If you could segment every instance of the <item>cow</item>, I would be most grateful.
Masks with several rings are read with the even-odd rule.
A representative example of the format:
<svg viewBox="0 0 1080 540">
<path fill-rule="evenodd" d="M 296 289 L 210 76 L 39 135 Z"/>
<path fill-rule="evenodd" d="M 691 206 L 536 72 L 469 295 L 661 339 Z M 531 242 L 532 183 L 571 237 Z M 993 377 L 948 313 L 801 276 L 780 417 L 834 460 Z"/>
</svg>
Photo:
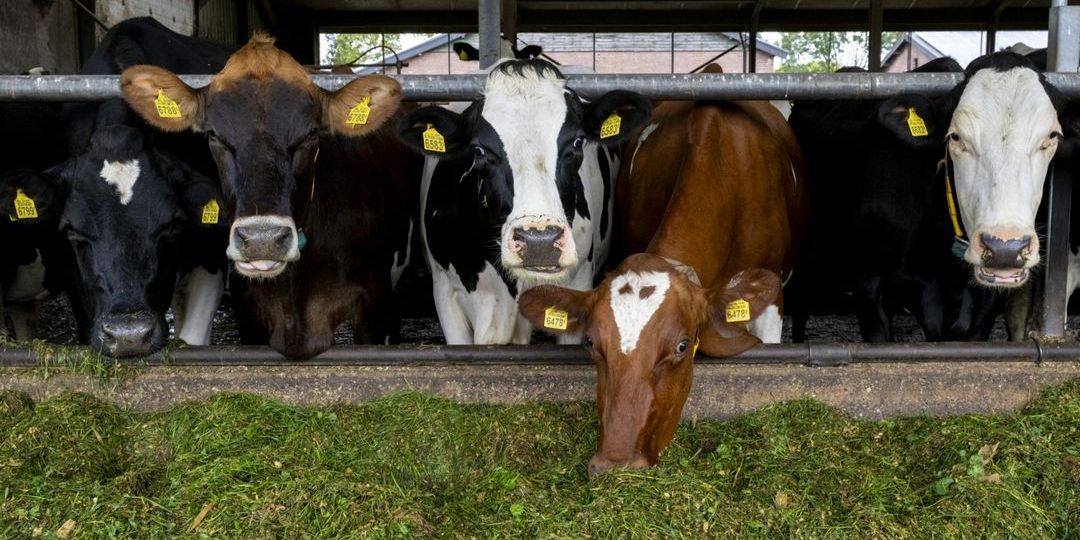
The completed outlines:
<svg viewBox="0 0 1080 540">
<path fill-rule="evenodd" d="M 126 102 L 154 127 L 167 132 L 193 131 L 206 134 L 224 192 L 223 211 L 231 217 L 226 253 L 236 271 L 230 285 L 243 343 L 267 343 L 290 359 L 307 359 L 331 347 L 335 328 L 349 322 L 358 343 L 382 343 L 395 339 L 398 329 L 392 286 L 409 259 L 409 237 L 414 228 L 420 161 L 394 138 L 401 96 L 400 84 L 388 77 L 375 75 L 356 78 L 334 92 L 316 86 L 308 73 L 269 36 L 258 32 L 231 57 L 206 88 L 192 89 L 171 71 L 153 66 L 134 66 L 122 72 L 121 86 Z M 176 105 L 175 114 L 160 115 L 155 104 L 163 96 Z"/>
<path fill-rule="evenodd" d="M 987 339 L 1001 304 L 998 293 L 970 284 L 963 262 L 952 254 L 954 235 L 943 163 L 947 120 L 942 117 L 943 99 L 929 99 L 919 95 L 905 94 L 882 100 L 795 101 L 789 120 L 806 157 L 813 209 L 807 249 L 786 291 L 793 318 L 793 341 L 804 342 L 807 317 L 814 308 L 833 308 L 842 303 L 842 293 L 853 292 L 856 314 L 864 342 L 892 341 L 891 319 L 897 309 L 905 308 L 918 320 L 927 341 Z M 920 73 L 947 73 L 964 71 L 953 59 L 947 57 L 932 61 L 914 70 Z M 855 257 L 848 256 L 851 245 L 858 246 Z M 864 71 L 858 68 L 846 68 L 840 71 Z"/>
<path fill-rule="evenodd" d="M 694 355 L 698 349 L 713 357 L 733 356 L 763 341 L 779 342 L 781 329 L 781 277 L 789 277 L 808 207 L 802 156 L 790 129 L 780 113 L 767 102 L 664 102 L 657 107 L 652 121 L 628 148 L 629 164 L 619 177 L 616 210 L 618 247 L 636 253 L 626 258 L 596 289 L 581 291 L 545 285 L 523 292 L 519 302 L 521 313 L 537 326 L 554 333 L 584 333 L 596 367 L 600 435 L 597 451 L 588 466 L 590 477 L 616 466 L 652 467 L 672 437 L 691 386 Z"/>
<path fill-rule="evenodd" d="M 25 171 L 14 179 L 24 194 L 39 197 L 35 205 L 59 210 L 56 226 L 66 239 L 74 261 L 75 294 L 88 322 L 78 338 L 96 349 L 112 356 L 142 356 L 161 348 L 170 334 L 165 315 L 172 304 L 177 337 L 191 344 L 209 344 L 211 324 L 224 287 L 224 238 L 222 198 L 216 181 L 194 169 L 201 156 L 184 157 L 191 146 L 190 139 L 157 137 L 119 98 L 98 103 L 65 105 L 64 131 L 68 159 L 44 171 Z M 81 71 L 85 74 L 116 74 L 126 66 L 154 62 L 195 73 L 223 65 L 229 49 L 174 33 L 152 19 L 142 18 L 120 22 L 108 32 Z M 46 197 L 41 185 L 50 187 Z"/>
<path fill-rule="evenodd" d="M 42 170 L 62 161 L 65 157 L 61 108 L 59 104 L 18 102 L 0 104 L 0 177 L 0 245 L 4 255 L 0 260 L 0 335 L 6 334 L 5 311 L 11 316 L 15 340 L 24 341 L 34 338 L 38 312 L 43 301 L 53 295 L 70 291 L 70 257 L 65 257 L 67 248 L 56 228 L 59 213 L 52 201 L 52 185 L 19 185 L 19 178 L 27 178 L 27 169 Z M 39 200 L 36 208 L 26 207 L 25 200 Z M 22 211 L 15 211 L 16 198 L 23 204 Z M 18 189 L 24 189 L 21 198 Z"/>
<path fill-rule="evenodd" d="M 448 344 L 484 344 L 529 343 L 532 326 L 516 312 L 516 296 L 522 291 L 540 284 L 564 284 L 582 291 L 591 288 L 607 256 L 613 223 L 610 206 L 614 177 L 619 171 L 618 144 L 648 118 L 652 105 L 638 94 L 614 90 L 590 102 L 566 87 L 564 75 L 552 64 L 543 59 L 502 61 L 489 71 L 482 97 L 456 110 L 435 106 L 423 107 L 404 117 L 398 133 L 406 143 L 426 155 L 421 186 L 421 234 L 432 277 L 436 309 Z"/>
</svg>

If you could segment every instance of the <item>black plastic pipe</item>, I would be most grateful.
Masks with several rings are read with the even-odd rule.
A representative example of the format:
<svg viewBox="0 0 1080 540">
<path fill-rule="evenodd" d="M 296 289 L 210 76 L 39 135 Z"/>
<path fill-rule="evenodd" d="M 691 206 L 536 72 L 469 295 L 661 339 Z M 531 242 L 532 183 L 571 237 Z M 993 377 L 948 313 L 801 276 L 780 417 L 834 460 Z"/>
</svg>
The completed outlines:
<svg viewBox="0 0 1080 540">
<path fill-rule="evenodd" d="M 119 363 L 125 365 L 223 366 L 269 366 L 296 365 L 315 366 L 506 365 L 559 366 L 592 364 L 589 355 L 582 347 L 553 345 L 467 346 L 421 345 L 382 346 L 337 346 L 310 360 L 299 362 L 290 361 L 268 347 L 236 346 L 187 347 L 171 351 L 167 358 L 162 355 L 131 359 L 120 359 Z M 815 367 L 829 367 L 868 363 L 982 362 L 1061 362 L 1080 361 L 1080 342 L 1049 343 L 1036 341 L 1021 342 L 965 343 L 926 343 L 844 344 L 826 343 L 762 345 L 734 357 L 723 359 L 699 356 L 697 363 L 724 364 L 804 365 Z M 34 352 L 23 349 L 0 349 L 0 367 L 31 367 L 41 365 Z"/>
</svg>

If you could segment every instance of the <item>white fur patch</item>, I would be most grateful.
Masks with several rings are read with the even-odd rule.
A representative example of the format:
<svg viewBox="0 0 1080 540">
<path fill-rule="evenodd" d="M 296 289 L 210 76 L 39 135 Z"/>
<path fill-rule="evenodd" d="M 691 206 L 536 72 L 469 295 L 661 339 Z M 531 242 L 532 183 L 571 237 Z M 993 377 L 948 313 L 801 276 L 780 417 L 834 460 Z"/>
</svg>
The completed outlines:
<svg viewBox="0 0 1080 540">
<path fill-rule="evenodd" d="M 620 348 L 624 354 L 630 354 L 635 350 L 641 333 L 663 302 L 670 284 L 670 275 L 665 272 L 647 272 L 643 273 L 629 272 L 615 277 L 611 282 L 610 301 L 620 339 Z M 647 296 L 642 299 L 641 290 L 650 287 L 656 288 Z"/>
<path fill-rule="evenodd" d="M 566 119 L 567 110 L 564 81 L 548 71 L 542 75 L 526 68 L 521 73 L 504 73 L 496 69 L 489 74 L 485 88 L 482 116 L 492 127 L 502 142 L 507 162 L 513 175 L 513 194 L 512 208 L 502 227 L 501 238 L 506 238 L 510 229 L 525 217 L 565 227 L 567 219 L 555 180 L 559 152 L 558 136 Z M 504 247 L 503 256 L 506 267 L 514 266 Z M 566 249 L 570 252 L 577 248 L 569 244 Z"/>
<path fill-rule="evenodd" d="M 782 334 L 782 318 L 776 305 L 770 305 L 748 324 L 748 331 L 764 343 L 780 343 Z"/>
<path fill-rule="evenodd" d="M 950 130 L 961 137 L 961 142 L 948 142 L 953 164 L 957 198 L 964 227 L 974 236 L 981 232 L 999 230 L 1028 231 L 1034 236 L 1034 218 L 1042 196 L 1044 180 L 1054 149 L 1040 150 L 1040 146 L 1051 132 L 1061 129 L 1052 103 L 1034 70 L 1018 67 L 1001 73 L 988 67 L 971 76 L 953 115 Z M 968 250 L 967 259 L 973 264 L 980 264 L 974 246 Z M 1038 263 L 1037 253 L 1028 260 L 1028 266 Z"/>
<path fill-rule="evenodd" d="M 120 161 L 112 162 L 104 160 L 100 175 L 107 183 L 115 187 L 121 204 L 126 205 L 130 202 L 133 196 L 133 190 L 140 174 L 140 166 L 138 160 L 133 159 L 128 161 Z"/>
<path fill-rule="evenodd" d="M 629 171 L 631 175 L 633 172 L 634 162 L 637 154 L 641 147 L 649 136 L 659 127 L 659 123 L 652 123 L 642 130 L 637 140 L 637 144 L 634 149 L 634 151 L 629 164 Z"/>
</svg>

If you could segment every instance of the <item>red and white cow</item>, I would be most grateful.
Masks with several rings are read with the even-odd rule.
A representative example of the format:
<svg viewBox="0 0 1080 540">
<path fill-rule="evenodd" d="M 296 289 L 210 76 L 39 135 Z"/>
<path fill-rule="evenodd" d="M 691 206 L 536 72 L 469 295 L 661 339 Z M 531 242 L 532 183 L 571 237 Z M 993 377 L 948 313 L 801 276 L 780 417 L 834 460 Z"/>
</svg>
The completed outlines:
<svg viewBox="0 0 1080 540">
<path fill-rule="evenodd" d="M 803 226 L 807 203 L 803 182 L 803 160 L 792 133 L 780 113 L 767 102 L 671 102 L 658 105 L 651 123 L 627 152 L 631 162 L 619 179 L 616 199 L 617 247 L 643 254 L 631 255 L 595 289 L 582 292 L 548 285 L 524 292 L 520 299 L 520 311 L 533 323 L 554 332 L 583 332 L 592 351 L 598 377 L 597 398 L 601 424 L 599 447 L 588 468 L 595 475 L 617 465 L 636 467 L 652 466 L 673 435 L 691 385 L 693 356 L 698 345 L 708 356 L 733 356 L 762 341 L 779 342 L 781 326 L 780 276 L 787 276 L 792 266 L 797 234 Z"/>
</svg>

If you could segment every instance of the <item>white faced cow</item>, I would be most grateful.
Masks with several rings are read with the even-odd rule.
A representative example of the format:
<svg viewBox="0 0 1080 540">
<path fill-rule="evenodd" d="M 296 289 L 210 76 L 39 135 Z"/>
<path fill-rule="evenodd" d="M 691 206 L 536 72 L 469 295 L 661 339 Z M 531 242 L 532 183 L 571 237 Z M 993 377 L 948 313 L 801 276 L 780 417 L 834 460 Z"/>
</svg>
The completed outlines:
<svg viewBox="0 0 1080 540">
<path fill-rule="evenodd" d="M 1015 288 L 1024 284 L 1040 261 L 1040 242 L 1035 226 L 1036 213 L 1041 202 L 1045 176 L 1063 133 L 1058 113 L 1063 101 L 1056 89 L 1049 85 L 1029 60 L 1015 53 L 1001 52 L 975 59 L 967 68 L 964 81 L 954 90 L 957 98 L 947 136 L 948 150 L 962 222 L 970 241 L 963 258 L 973 266 L 976 283 L 995 288 Z"/>
<path fill-rule="evenodd" d="M 612 222 L 609 209 L 619 162 L 616 145 L 650 117 L 651 104 L 640 95 L 623 91 L 611 91 L 594 102 L 587 102 L 566 86 L 564 77 L 553 64 L 543 60 L 506 60 L 490 70 L 482 97 L 457 111 L 433 105 L 419 109 L 402 120 L 400 137 L 427 155 L 421 186 L 422 235 L 432 276 L 436 307 L 448 344 L 485 344 L 528 343 L 532 326 L 517 313 L 516 297 L 520 292 L 540 284 L 556 284 L 589 291 L 608 253 Z"/>
</svg>

